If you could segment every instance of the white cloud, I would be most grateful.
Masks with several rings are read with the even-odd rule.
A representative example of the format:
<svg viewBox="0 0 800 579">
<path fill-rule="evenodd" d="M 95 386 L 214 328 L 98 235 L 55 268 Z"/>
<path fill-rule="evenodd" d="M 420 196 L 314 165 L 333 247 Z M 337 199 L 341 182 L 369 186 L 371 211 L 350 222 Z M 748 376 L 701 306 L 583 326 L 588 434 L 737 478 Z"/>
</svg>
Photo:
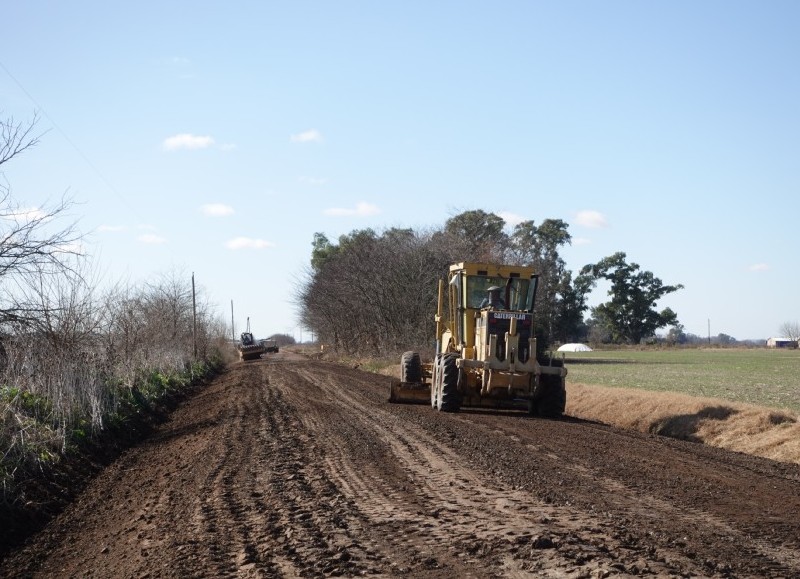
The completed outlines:
<svg viewBox="0 0 800 579">
<path fill-rule="evenodd" d="M 124 226 L 104 225 L 106 224 L 98 226 L 98 232 L 116 232 L 125 231 L 127 228 Z"/>
<path fill-rule="evenodd" d="M 311 129 L 297 134 L 295 134 L 290 137 L 291 142 L 303 143 L 312 142 L 322 142 L 323 138 L 321 133 L 315 129 Z"/>
<path fill-rule="evenodd" d="M 219 203 L 215 203 L 211 204 L 205 204 L 200 207 L 200 210 L 204 215 L 214 217 L 218 217 L 231 215 L 235 212 L 233 208 L 227 205 Z"/>
<path fill-rule="evenodd" d="M 580 246 L 587 245 L 591 244 L 592 242 L 590 239 L 581 237 L 577 237 L 579 238 L 573 238 L 572 240 L 572 244 L 576 246 Z"/>
<path fill-rule="evenodd" d="M 513 228 L 517 225 L 527 220 L 526 218 L 511 212 L 499 212 L 497 215 L 501 217 L 506 223 L 506 227 Z"/>
<path fill-rule="evenodd" d="M 375 205 L 364 202 L 360 202 L 356 204 L 355 208 L 330 208 L 324 210 L 324 214 L 332 216 L 355 216 L 362 217 L 379 214 L 382 211 Z"/>
<path fill-rule="evenodd" d="M 274 243 L 260 239 L 249 238 L 245 237 L 237 237 L 230 240 L 224 245 L 229 249 L 233 250 L 248 249 L 262 249 L 276 246 Z"/>
<path fill-rule="evenodd" d="M 215 141 L 212 136 L 200 136 L 187 133 L 172 136 L 165 139 L 162 145 L 163 149 L 167 151 L 171 151 L 183 149 L 194 150 L 207 148 L 213 145 Z"/>
<path fill-rule="evenodd" d="M 19 222 L 28 223 L 33 221 L 45 219 L 47 215 L 44 211 L 39 208 L 18 208 L 2 216 L 7 220 L 12 220 L 19 223 Z"/>
<path fill-rule="evenodd" d="M 79 241 L 71 243 L 63 244 L 56 247 L 56 251 L 58 252 L 75 255 L 85 255 L 85 247 L 83 243 Z"/>
<path fill-rule="evenodd" d="M 155 245 L 166 243 L 167 239 L 156 234 L 142 234 L 137 239 L 144 244 Z"/>
<path fill-rule="evenodd" d="M 602 213 L 592 210 L 586 210 L 576 213 L 576 224 L 589 228 L 603 228 L 608 226 L 606 218 Z"/>
<path fill-rule="evenodd" d="M 322 185 L 327 183 L 327 179 L 323 178 L 319 178 L 307 176 L 301 176 L 298 180 L 302 183 L 312 185 Z"/>
<path fill-rule="evenodd" d="M 769 265 L 765 263 L 758 263 L 750 266 L 749 269 L 751 271 L 758 272 L 762 271 L 766 271 L 770 269 Z"/>
</svg>

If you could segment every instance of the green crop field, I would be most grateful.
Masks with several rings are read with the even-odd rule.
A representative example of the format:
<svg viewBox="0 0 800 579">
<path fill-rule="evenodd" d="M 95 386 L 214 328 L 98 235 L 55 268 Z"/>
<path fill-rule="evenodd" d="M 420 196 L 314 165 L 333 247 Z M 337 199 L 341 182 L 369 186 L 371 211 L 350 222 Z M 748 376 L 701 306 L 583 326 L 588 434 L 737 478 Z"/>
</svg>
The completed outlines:
<svg viewBox="0 0 800 579">
<path fill-rule="evenodd" d="M 734 349 L 676 349 L 672 350 L 615 350 L 572 353 L 566 353 L 565 363 L 568 370 L 567 382 L 628 388 L 686 393 L 695 396 L 713 397 L 763 406 L 786 408 L 800 412 L 800 350 Z"/>
</svg>

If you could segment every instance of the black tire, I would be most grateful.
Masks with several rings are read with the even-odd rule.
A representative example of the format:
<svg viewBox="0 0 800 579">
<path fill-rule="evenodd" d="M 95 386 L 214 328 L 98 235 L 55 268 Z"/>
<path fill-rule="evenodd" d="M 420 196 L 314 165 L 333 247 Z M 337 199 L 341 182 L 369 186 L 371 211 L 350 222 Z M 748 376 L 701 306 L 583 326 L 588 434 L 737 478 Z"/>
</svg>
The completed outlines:
<svg viewBox="0 0 800 579">
<path fill-rule="evenodd" d="M 402 354 L 400 366 L 400 378 L 401 382 L 418 383 L 422 382 L 422 367 L 420 357 L 417 352 L 408 351 Z"/>
<path fill-rule="evenodd" d="M 456 364 L 459 355 L 455 353 L 447 353 L 442 359 L 440 373 L 439 407 L 439 411 L 450 412 L 456 412 L 460 409 L 461 401 L 461 397 L 458 391 L 458 378 L 459 370 Z"/>
<path fill-rule="evenodd" d="M 538 400 L 535 401 L 535 411 L 537 415 L 544 418 L 557 419 L 562 417 L 564 413 L 566 405 L 566 392 L 563 379 L 559 376 L 549 375 L 541 375 L 540 379 L 543 386 L 542 393 Z"/>
</svg>

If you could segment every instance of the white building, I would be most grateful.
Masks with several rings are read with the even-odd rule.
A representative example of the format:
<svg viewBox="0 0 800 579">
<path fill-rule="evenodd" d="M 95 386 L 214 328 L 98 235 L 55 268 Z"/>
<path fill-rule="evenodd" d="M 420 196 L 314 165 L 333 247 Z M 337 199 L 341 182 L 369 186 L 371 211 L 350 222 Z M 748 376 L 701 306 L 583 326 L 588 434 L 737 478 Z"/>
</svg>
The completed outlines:
<svg viewBox="0 0 800 579">
<path fill-rule="evenodd" d="M 798 348 L 798 341 L 787 338 L 774 338 L 772 337 L 766 340 L 766 346 L 769 348 Z"/>
</svg>

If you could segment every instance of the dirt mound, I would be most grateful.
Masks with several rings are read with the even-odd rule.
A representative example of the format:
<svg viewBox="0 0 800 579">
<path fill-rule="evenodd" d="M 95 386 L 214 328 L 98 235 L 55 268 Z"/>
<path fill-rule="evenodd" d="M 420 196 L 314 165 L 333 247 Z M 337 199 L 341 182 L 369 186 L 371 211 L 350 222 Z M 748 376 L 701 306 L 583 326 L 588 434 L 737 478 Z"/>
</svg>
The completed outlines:
<svg viewBox="0 0 800 579">
<path fill-rule="evenodd" d="M 682 394 L 656 392 L 575 384 L 569 384 L 567 413 L 571 416 L 646 433 L 653 433 L 781 461 L 800 464 L 800 418 L 796 413 L 711 398 L 694 397 Z"/>
</svg>

